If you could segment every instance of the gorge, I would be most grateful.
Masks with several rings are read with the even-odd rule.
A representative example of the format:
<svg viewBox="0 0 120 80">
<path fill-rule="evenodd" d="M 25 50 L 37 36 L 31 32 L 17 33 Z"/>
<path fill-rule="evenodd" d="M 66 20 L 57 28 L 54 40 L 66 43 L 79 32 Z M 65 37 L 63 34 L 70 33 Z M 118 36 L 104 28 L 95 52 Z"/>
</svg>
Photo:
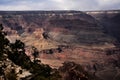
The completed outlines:
<svg viewBox="0 0 120 80">
<path fill-rule="evenodd" d="M 43 63 L 48 64 L 53 68 L 57 68 L 63 65 L 61 64 L 67 61 L 76 62 L 74 63 L 81 64 L 85 69 L 85 70 L 92 74 L 94 74 L 98 79 L 99 80 L 119 80 L 120 74 L 119 72 L 120 68 L 120 43 L 119 45 L 120 39 L 120 35 L 119 37 L 120 29 L 120 11 L 118 10 L 114 10 L 112 11 L 61 11 L 0 11 L 0 21 L 4 26 L 4 31 L 6 31 L 8 35 L 7 34 L 7 38 L 12 42 L 15 42 L 16 38 L 22 41 L 26 44 L 26 53 L 31 59 L 32 61 L 33 57 L 31 53 L 32 46 L 36 47 L 39 51 L 39 56 L 38 54 L 37 58 L 40 59 Z"/>
</svg>

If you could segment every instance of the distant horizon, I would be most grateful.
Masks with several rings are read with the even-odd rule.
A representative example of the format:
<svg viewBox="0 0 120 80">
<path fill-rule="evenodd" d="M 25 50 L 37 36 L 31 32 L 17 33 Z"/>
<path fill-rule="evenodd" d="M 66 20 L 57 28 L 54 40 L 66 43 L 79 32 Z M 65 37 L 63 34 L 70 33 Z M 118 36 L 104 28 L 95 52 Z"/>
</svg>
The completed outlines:
<svg viewBox="0 0 120 80">
<path fill-rule="evenodd" d="M 120 0 L 91 0 L 93 1 L 89 0 L 0 0 L 0 11 L 44 11 L 42 10 L 47 11 L 51 11 L 55 10 L 53 11 L 62 10 L 69 10 L 84 11 L 94 11 L 109 10 L 120 10 Z"/>
<path fill-rule="evenodd" d="M 36 11 L 34 12 L 39 11 L 82 11 L 80 10 L 0 10 L 1 13 L 2 11 L 5 12 L 23 12 L 21 11 L 25 12 L 30 11 Z M 109 9 L 107 10 L 86 10 L 82 12 L 89 11 L 120 11 L 120 9 Z"/>
</svg>

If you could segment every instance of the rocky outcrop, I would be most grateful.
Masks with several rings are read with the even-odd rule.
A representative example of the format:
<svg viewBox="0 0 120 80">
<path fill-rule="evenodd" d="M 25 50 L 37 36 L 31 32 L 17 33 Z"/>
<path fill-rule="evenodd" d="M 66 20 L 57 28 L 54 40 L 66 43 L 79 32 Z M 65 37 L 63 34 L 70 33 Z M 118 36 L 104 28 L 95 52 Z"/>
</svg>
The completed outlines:
<svg viewBox="0 0 120 80">
<path fill-rule="evenodd" d="M 82 65 L 77 64 L 73 62 L 64 62 L 62 67 L 59 68 L 59 70 L 61 73 L 63 77 L 62 76 L 62 80 L 69 80 L 67 79 L 72 80 L 94 80 L 95 78 L 94 76 L 94 78 L 87 73 L 81 66 Z"/>
<path fill-rule="evenodd" d="M 101 25 L 91 16 L 79 11 L 49 11 L 27 12 L 6 12 L 2 11 L 4 12 L 0 12 L 1 17 L 0 18 L 0 23 L 2 23 L 6 26 L 6 30 L 8 28 L 13 32 L 8 32 L 10 35 L 10 33 L 13 35 L 14 32 L 12 31 L 16 31 L 16 35 L 20 37 L 18 38 L 17 36 L 16 39 L 22 38 L 22 39 L 26 44 L 31 45 L 32 41 L 28 40 L 28 38 L 32 40 L 33 39 L 36 43 L 40 44 L 38 42 L 38 39 L 41 39 L 41 37 L 43 37 L 47 36 L 49 40 L 51 40 L 52 45 L 55 45 L 52 47 L 56 47 L 56 45 L 64 44 L 75 45 L 73 44 L 81 45 L 85 45 L 89 46 L 94 45 L 103 45 L 110 44 L 110 47 L 114 47 L 113 43 L 115 43 L 115 39 L 104 33 L 105 31 Z M 44 46 L 42 44 L 38 45 L 35 47 Z M 47 34 L 43 34 L 47 32 Z M 31 37 L 29 36 L 27 35 L 31 35 Z M 46 45 L 46 46 L 50 47 L 47 45 Z M 33 46 L 35 46 L 34 44 Z M 40 41 L 41 43 L 41 40 Z"/>
<path fill-rule="evenodd" d="M 2 61 L 0 61 L 0 69 L 1 71 L 0 72 L 3 72 L 1 73 L 0 74 L 3 74 L 1 75 L 0 76 L 0 80 L 7 80 L 5 79 L 9 80 L 13 79 L 20 80 L 22 78 L 32 75 L 28 70 L 24 69 L 23 69 L 19 66 L 13 63 L 10 59 L 7 58 Z"/>
<path fill-rule="evenodd" d="M 120 25 L 119 27 L 120 23 L 120 11 L 118 10 L 112 10 L 110 11 L 92 11 L 88 12 L 90 11 L 86 12 L 86 13 L 92 16 L 97 20 L 99 21 L 102 26 L 103 26 L 106 31 L 106 33 L 114 37 L 116 37 L 119 42 L 120 42 L 120 35 L 119 37 L 120 31 Z"/>
<path fill-rule="evenodd" d="M 0 23 L 2 23 L 5 25 L 5 29 L 3 30 L 7 31 L 9 39 L 14 42 L 14 39 L 19 39 L 26 43 L 27 44 L 26 49 L 26 54 L 31 57 L 33 57 L 31 53 L 30 55 L 31 49 L 30 45 L 31 46 L 35 46 L 40 52 L 38 56 L 36 57 L 39 59 L 43 62 L 47 64 L 48 64 L 54 68 L 59 68 L 57 67 L 61 66 L 64 61 L 72 61 L 77 63 L 84 67 L 86 71 L 87 71 L 99 78 L 103 80 L 108 80 L 106 79 L 112 80 L 118 78 L 119 78 L 119 72 L 116 71 L 119 71 L 119 54 L 120 50 L 118 46 L 116 48 L 116 45 L 120 45 L 118 43 L 119 37 L 118 39 L 119 27 L 118 29 L 119 21 L 119 11 L 114 13 L 110 12 L 90 12 L 70 11 L 41 11 L 35 12 L 29 11 L 31 12 L 0 12 Z M 79 75 L 83 77 L 84 73 L 81 74 L 81 72 L 75 69 L 67 71 L 66 72 L 65 77 L 68 78 L 78 80 L 79 78 L 73 78 Z M 67 67 L 63 67 L 65 70 L 69 68 L 69 65 L 71 69 L 76 64 L 70 63 Z M 72 73 L 75 76 L 70 77 Z M 113 25 L 118 27 L 113 28 Z M 64 75 L 64 70 L 63 73 Z"/>
</svg>

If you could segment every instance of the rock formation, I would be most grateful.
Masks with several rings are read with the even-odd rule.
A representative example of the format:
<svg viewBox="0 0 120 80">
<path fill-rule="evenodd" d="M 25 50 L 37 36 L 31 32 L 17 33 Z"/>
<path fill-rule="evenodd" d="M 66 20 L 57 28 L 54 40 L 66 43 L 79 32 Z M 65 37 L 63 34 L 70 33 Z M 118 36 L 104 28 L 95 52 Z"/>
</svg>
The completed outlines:
<svg viewBox="0 0 120 80">
<path fill-rule="evenodd" d="M 51 11 L 47 12 L 43 11 L 39 12 L 34 12 L 30 11 L 32 12 L 0 12 L 1 16 L 0 19 L 0 23 L 2 23 L 8 28 L 11 30 L 12 38 L 14 33 L 15 36 L 16 34 L 16 38 L 23 38 L 26 43 L 29 42 L 28 44 L 32 43 L 30 40 L 35 39 L 37 38 L 38 40 L 41 39 L 43 32 L 47 32 L 47 36 L 49 36 L 50 40 L 52 40 L 52 45 L 54 45 L 53 47 L 55 47 L 55 45 L 57 43 L 57 45 L 60 44 L 72 44 L 89 45 L 103 45 L 110 44 L 112 48 L 113 47 L 112 43 L 115 43 L 115 39 L 104 33 L 105 31 L 101 25 L 91 16 L 79 11 L 65 11 L 67 12 L 62 11 L 58 11 L 54 12 Z M 35 47 L 43 46 L 45 45 L 39 45 Z M 30 33 L 31 37 L 27 35 L 29 35 Z M 54 40 L 56 43 L 54 43 L 53 42 Z M 27 38 L 29 38 L 31 39 L 29 40 Z M 9 34 L 11 33 L 9 32 L 8 32 Z M 36 43 L 38 43 L 37 40 Z M 17 37 L 18 36 L 20 37 Z"/>
<path fill-rule="evenodd" d="M 0 14 L 0 22 L 1 24 L 2 22 L 5 27 L 4 31 L 7 31 L 8 35 L 7 37 L 14 43 L 15 39 L 19 39 L 26 43 L 26 52 L 28 56 L 32 57 L 30 53 L 31 51 L 31 46 L 35 46 L 39 51 L 40 52 L 38 56 L 36 57 L 39 59 L 44 63 L 48 64 L 52 67 L 55 68 L 59 68 L 57 67 L 62 66 L 62 63 L 66 61 L 70 61 L 75 62 L 82 65 L 85 69 L 85 70 L 94 75 L 99 79 L 104 80 L 119 80 L 119 75 L 120 65 L 119 60 L 120 62 L 119 55 L 120 50 L 119 46 L 120 38 L 119 34 L 120 32 L 119 24 L 120 26 L 119 19 L 120 11 L 95 11 L 91 12 L 71 11 L 27 11 L 29 12 L 23 11 L 13 11 L 15 12 L 9 11 L 1 11 Z M 75 70 L 74 74 L 77 71 Z"/>
<path fill-rule="evenodd" d="M 119 33 L 120 35 L 119 31 L 120 33 L 120 26 L 119 28 L 120 22 L 120 11 L 118 10 L 111 10 L 109 11 L 92 11 L 88 12 L 90 11 L 86 12 L 86 13 L 92 16 L 97 20 L 98 20 L 99 23 L 105 28 L 106 32 L 107 33 L 112 36 L 117 38 L 117 39 L 120 43 L 120 38 Z"/>
</svg>

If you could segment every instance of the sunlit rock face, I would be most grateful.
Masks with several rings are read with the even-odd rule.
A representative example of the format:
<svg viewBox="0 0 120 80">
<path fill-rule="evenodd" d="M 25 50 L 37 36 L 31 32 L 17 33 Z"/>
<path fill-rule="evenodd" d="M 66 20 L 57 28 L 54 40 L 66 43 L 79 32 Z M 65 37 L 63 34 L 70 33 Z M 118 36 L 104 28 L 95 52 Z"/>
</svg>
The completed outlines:
<svg viewBox="0 0 120 80">
<path fill-rule="evenodd" d="M 106 31 L 103 26 L 100 25 L 96 20 L 96 19 L 89 15 L 83 12 L 77 11 L 38 11 L 34 12 L 30 11 L 26 12 L 6 12 L 2 11 L 4 12 L 0 12 L 0 23 L 4 23 L 3 24 L 8 32 L 9 37 L 11 41 L 15 41 L 12 39 L 21 39 L 29 46 L 33 45 L 34 46 L 45 49 L 54 48 L 56 48 L 58 44 L 59 45 L 64 44 L 70 45 L 74 45 L 81 46 L 79 45 L 92 46 L 105 46 L 109 45 L 109 47 L 114 47 L 115 39 L 107 34 L 103 33 Z M 43 44 L 38 43 L 41 42 L 42 42 L 43 40 Z M 49 43 L 51 44 L 48 44 Z M 45 46 L 47 47 L 44 47 Z"/>
<path fill-rule="evenodd" d="M 86 70 L 92 74 L 94 74 L 98 77 L 103 80 L 113 80 L 113 77 L 116 78 L 120 76 L 114 76 L 118 74 L 117 70 L 118 71 L 120 68 L 120 62 L 119 57 L 120 48 L 115 44 L 118 44 L 120 31 L 119 24 L 120 19 L 119 16 L 120 11 L 106 12 L 103 11 L 99 12 L 100 11 L 90 12 L 70 11 L 30 11 L 24 12 L 20 11 L 22 12 L 0 12 L 0 22 L 1 24 L 2 22 L 5 27 L 5 32 L 6 30 L 8 34 L 7 38 L 8 37 L 12 43 L 16 40 L 14 39 L 19 39 L 24 42 L 25 42 L 26 46 L 26 54 L 32 59 L 34 58 L 31 53 L 31 46 L 35 46 L 40 52 L 39 56 L 38 54 L 38 59 L 40 59 L 43 63 L 48 64 L 52 67 L 55 68 L 59 68 L 57 67 L 62 66 L 63 61 L 72 61 L 82 65 L 85 69 Z M 96 67 L 97 69 L 94 68 Z"/>
</svg>

